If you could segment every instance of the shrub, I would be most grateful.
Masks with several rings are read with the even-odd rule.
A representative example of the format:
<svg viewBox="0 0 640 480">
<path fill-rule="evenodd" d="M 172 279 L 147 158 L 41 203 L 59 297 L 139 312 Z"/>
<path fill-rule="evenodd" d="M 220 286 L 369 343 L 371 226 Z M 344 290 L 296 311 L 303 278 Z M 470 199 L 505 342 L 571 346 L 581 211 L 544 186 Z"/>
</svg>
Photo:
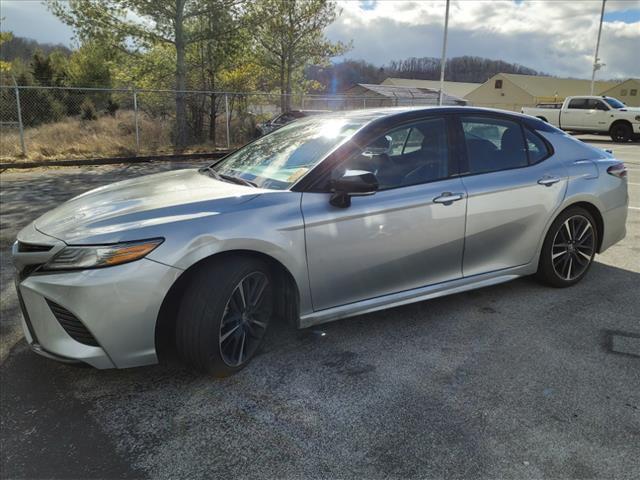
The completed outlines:
<svg viewBox="0 0 640 480">
<path fill-rule="evenodd" d="M 28 89 L 21 89 L 20 94 L 22 119 L 25 127 L 34 127 L 40 125 L 60 121 L 64 116 L 64 108 L 62 104 L 54 98 L 51 90 Z M 13 107 L 15 110 L 15 101 Z"/>
<path fill-rule="evenodd" d="M 111 98 L 109 98 L 106 105 L 105 109 L 105 113 L 113 117 L 115 117 L 116 113 L 119 108 L 119 104 L 116 102 Z"/>
<path fill-rule="evenodd" d="M 97 118 L 96 109 L 93 103 L 89 98 L 85 98 L 81 105 L 81 119 L 88 121 L 96 120 Z"/>
</svg>

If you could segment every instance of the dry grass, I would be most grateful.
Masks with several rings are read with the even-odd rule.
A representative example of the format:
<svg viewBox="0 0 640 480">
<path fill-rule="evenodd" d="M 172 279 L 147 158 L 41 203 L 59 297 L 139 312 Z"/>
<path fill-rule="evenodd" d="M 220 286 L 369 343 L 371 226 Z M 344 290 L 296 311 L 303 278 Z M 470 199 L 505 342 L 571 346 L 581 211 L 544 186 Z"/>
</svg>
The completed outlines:
<svg viewBox="0 0 640 480">
<path fill-rule="evenodd" d="M 14 129 L 9 130 L 3 127 L 0 131 L 0 159 L 7 161 L 34 161 L 66 159 L 130 156 L 136 155 L 135 129 L 133 111 L 121 111 L 115 117 L 104 116 L 92 121 L 85 121 L 75 118 L 68 118 L 58 122 L 25 129 L 25 143 L 28 157 L 22 157 L 18 132 Z M 139 120 L 140 146 L 140 155 L 167 153 L 174 153 L 171 141 L 171 120 L 151 119 L 141 113 Z M 214 150 L 212 145 L 197 145 L 189 148 L 189 152 L 201 152 Z"/>
</svg>

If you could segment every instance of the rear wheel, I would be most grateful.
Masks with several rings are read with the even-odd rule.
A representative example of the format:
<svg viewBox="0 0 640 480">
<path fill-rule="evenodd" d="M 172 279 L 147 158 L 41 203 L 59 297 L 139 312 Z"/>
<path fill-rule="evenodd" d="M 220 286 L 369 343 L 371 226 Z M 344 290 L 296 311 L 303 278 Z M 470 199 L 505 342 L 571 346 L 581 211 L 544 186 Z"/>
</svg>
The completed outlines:
<svg viewBox="0 0 640 480">
<path fill-rule="evenodd" d="M 262 342 L 273 311 L 273 296 L 272 283 L 268 267 L 261 261 L 250 258 L 235 257 L 223 259 L 202 268 L 194 274 L 182 300 L 178 315 L 176 335 L 178 352 L 185 361 L 199 370 L 210 373 L 218 377 L 228 376 L 244 368 L 256 353 Z"/>
<path fill-rule="evenodd" d="M 632 128 L 629 124 L 625 123 L 616 123 L 611 127 L 610 131 L 610 135 L 613 141 L 622 143 L 627 142 L 632 138 L 633 134 Z"/>
<path fill-rule="evenodd" d="M 598 234 L 595 222 L 591 214 L 585 209 L 578 207 L 568 209 L 559 215 L 550 228 L 544 242 L 540 257 L 537 278 L 545 283 L 557 287 L 568 287 L 580 281 L 586 274 L 594 259 L 598 243 Z"/>
</svg>

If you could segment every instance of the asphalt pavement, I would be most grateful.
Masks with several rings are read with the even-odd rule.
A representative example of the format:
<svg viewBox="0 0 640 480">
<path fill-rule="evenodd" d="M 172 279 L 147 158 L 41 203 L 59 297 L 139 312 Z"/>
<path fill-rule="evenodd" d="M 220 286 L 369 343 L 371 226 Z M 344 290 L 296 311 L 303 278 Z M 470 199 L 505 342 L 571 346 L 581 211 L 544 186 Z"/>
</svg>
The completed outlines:
<svg viewBox="0 0 640 480">
<path fill-rule="evenodd" d="M 637 337 L 640 333 L 640 144 L 612 145 L 603 137 L 583 137 L 601 148 L 611 148 L 629 167 L 630 206 L 626 239 L 599 256 L 585 280 L 576 286 L 561 290 L 544 287 L 527 278 L 492 287 L 353 318 L 299 331 L 277 324 L 270 330 L 262 351 L 242 373 L 221 381 L 193 373 L 178 364 L 105 371 L 57 363 L 31 354 L 21 334 L 9 252 L 17 231 L 47 209 L 83 191 L 124 178 L 189 165 L 166 163 L 140 165 L 7 171 L 0 176 L 0 309 L 0 475 L 4 478 L 424 478 L 640 478 L 640 356 Z"/>
</svg>

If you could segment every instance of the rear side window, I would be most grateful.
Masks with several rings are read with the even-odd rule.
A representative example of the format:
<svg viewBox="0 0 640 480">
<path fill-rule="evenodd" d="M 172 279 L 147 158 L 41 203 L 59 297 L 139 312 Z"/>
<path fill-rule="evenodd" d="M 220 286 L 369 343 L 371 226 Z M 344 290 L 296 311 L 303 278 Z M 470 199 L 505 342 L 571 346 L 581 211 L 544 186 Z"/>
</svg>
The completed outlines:
<svg viewBox="0 0 640 480">
<path fill-rule="evenodd" d="M 577 99 L 572 99 L 569 103 L 568 108 L 571 109 L 586 109 L 587 107 L 587 99 L 583 99 L 575 98 Z"/>
<path fill-rule="evenodd" d="M 468 162 L 469 173 L 476 174 L 528 166 L 527 151 L 523 135 L 523 131 L 519 123 L 503 119 L 480 117 L 461 117 L 462 126 L 464 133 Z"/>
<path fill-rule="evenodd" d="M 528 130 L 525 130 L 525 135 L 530 164 L 534 164 L 539 162 L 543 160 L 548 157 L 551 153 L 548 148 L 545 142 L 539 136 Z"/>
</svg>

